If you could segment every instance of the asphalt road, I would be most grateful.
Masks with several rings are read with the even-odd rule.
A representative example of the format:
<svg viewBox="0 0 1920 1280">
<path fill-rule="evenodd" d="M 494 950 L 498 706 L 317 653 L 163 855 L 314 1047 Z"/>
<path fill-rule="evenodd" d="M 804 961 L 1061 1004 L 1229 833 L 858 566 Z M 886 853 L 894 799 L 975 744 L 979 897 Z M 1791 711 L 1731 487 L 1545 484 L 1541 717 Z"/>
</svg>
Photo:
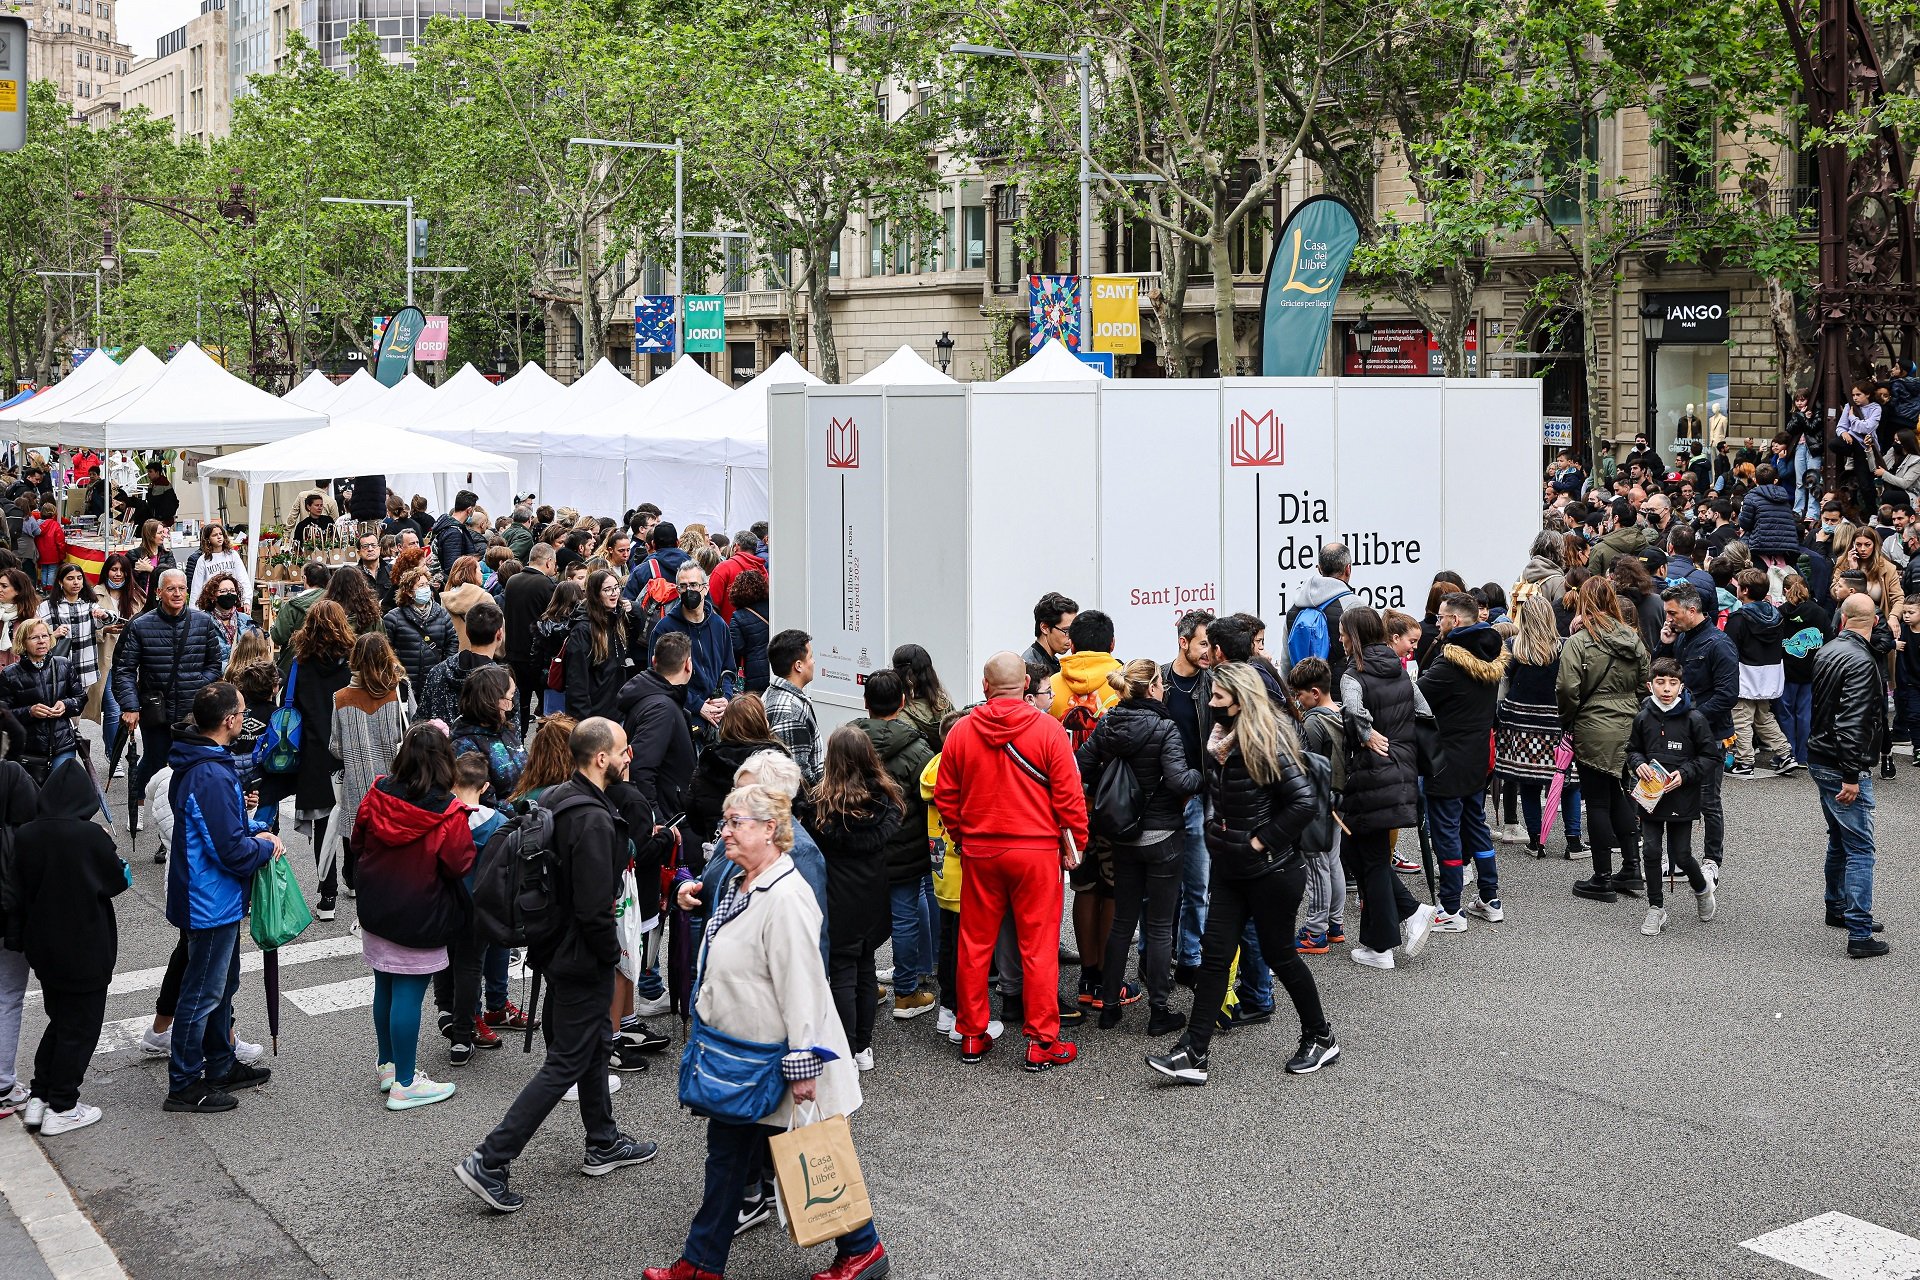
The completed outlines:
<svg viewBox="0 0 1920 1280">
<path fill-rule="evenodd" d="M 1008 1043 L 977 1067 L 962 1066 L 929 1017 L 881 1026 L 854 1133 L 896 1277 L 1311 1275 L 1790 1277 L 1807 1273 L 1741 1248 L 1740 1241 L 1831 1210 L 1920 1236 L 1920 1078 L 1914 1065 L 1920 900 L 1912 858 L 1920 772 L 1910 766 L 1882 791 L 1879 905 L 1893 954 L 1855 963 L 1821 917 L 1822 828 L 1813 784 L 1800 777 L 1728 783 L 1729 854 L 1718 920 L 1701 925 L 1683 888 L 1665 937 L 1640 936 L 1641 903 L 1582 903 L 1566 889 L 1588 864 L 1502 856 L 1507 923 L 1435 939 L 1425 956 L 1389 974 L 1361 968 L 1336 951 L 1310 960 L 1345 1053 L 1339 1064 L 1305 1080 L 1281 1072 L 1298 1034 L 1290 1016 L 1216 1040 L 1209 1088 L 1162 1087 L 1144 1068 L 1144 1006 L 1117 1032 L 1080 1029 L 1081 1062 L 1045 1077 L 1023 1074 Z M 528 1207 L 515 1217 L 493 1217 L 454 1180 L 451 1167 L 497 1120 L 536 1062 L 512 1046 L 453 1071 L 428 1015 L 421 1064 L 461 1088 L 450 1103 L 396 1115 L 379 1106 L 367 1008 L 302 1012 L 349 1002 L 366 971 L 350 941 L 351 902 L 301 940 L 319 955 L 284 969 L 285 1018 L 274 1080 L 222 1117 L 163 1115 L 164 1062 L 143 1059 L 112 1025 L 82 1095 L 107 1111 L 100 1125 L 44 1144 L 131 1274 L 140 1280 L 231 1276 L 249 1279 L 627 1275 L 676 1256 L 701 1186 L 703 1127 L 675 1107 L 670 1054 L 613 1100 L 624 1129 L 662 1143 L 658 1161 L 595 1181 L 580 1177 L 578 1112 L 559 1110 L 513 1170 Z M 123 992 L 110 1000 L 110 1021 L 145 1016 L 174 937 L 161 918 L 164 878 L 143 836 L 120 910 Z M 801 1277 L 830 1261 L 827 1248 L 803 1253 L 769 1224 L 738 1241 L 731 1276 Z M 261 979 L 249 974 L 239 996 L 242 1034 L 260 1040 L 266 1024 Z M 309 846 L 295 838 L 296 866 L 312 881 Z M 33 1007 L 22 1046 L 27 1059 L 41 1027 Z"/>
</svg>

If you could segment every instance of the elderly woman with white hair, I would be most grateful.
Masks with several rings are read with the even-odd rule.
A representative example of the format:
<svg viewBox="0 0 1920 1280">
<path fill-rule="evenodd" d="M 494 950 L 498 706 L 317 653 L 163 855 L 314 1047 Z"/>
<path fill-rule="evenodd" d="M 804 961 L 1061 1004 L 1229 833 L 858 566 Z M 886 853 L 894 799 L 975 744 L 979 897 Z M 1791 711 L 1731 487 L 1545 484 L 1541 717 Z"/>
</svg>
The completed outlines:
<svg viewBox="0 0 1920 1280">
<path fill-rule="evenodd" d="M 708 905 L 718 900 L 724 880 L 736 869 L 727 856 L 727 841 L 725 829 L 709 855 L 702 875 L 696 880 L 683 868 L 676 870 L 676 901 L 688 913 L 696 929 L 704 927 Z M 734 786 L 761 785 L 786 796 L 790 806 L 798 797 L 804 784 L 800 767 L 784 750 L 767 749 L 748 757 L 735 772 Z M 796 819 L 792 821 L 793 845 L 789 852 L 798 871 L 812 891 L 822 916 L 820 935 L 823 969 L 827 960 L 827 874 L 824 856 L 809 831 Z"/>
<path fill-rule="evenodd" d="M 858 1078 L 823 967 L 811 963 L 821 925 L 819 907 L 790 855 L 795 840 L 789 797 L 770 785 L 752 784 L 736 788 L 726 799 L 723 824 L 730 867 L 704 929 L 688 1053 L 695 1056 L 708 1038 L 726 1037 L 725 1068 L 682 1074 L 682 1102 L 709 1116 L 705 1190 L 680 1257 L 671 1266 L 646 1268 L 644 1280 L 720 1280 L 736 1234 L 766 1218 L 772 1208 L 765 1196 L 767 1140 L 797 1123 L 796 1108 L 810 1102 L 821 1116 L 850 1115 L 862 1102 Z M 835 1262 L 813 1280 L 875 1280 L 889 1271 L 890 1262 L 870 1221 L 837 1239 Z"/>
</svg>

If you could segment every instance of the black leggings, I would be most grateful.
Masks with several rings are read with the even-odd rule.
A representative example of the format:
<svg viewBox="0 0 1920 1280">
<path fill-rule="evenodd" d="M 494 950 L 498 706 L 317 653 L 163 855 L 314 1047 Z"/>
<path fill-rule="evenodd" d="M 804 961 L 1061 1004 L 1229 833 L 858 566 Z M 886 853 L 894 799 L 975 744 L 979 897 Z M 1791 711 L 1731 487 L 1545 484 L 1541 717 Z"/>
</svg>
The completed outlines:
<svg viewBox="0 0 1920 1280">
<path fill-rule="evenodd" d="M 336 898 L 340 868 L 340 859 L 336 859 L 335 865 L 321 878 L 317 887 L 320 898 L 330 902 Z M 321 861 L 321 852 L 325 843 L 329 820 L 326 815 L 312 820 L 312 841 L 317 869 Z"/>
<path fill-rule="evenodd" d="M 1360 937 L 1360 944 L 1374 951 L 1389 952 L 1401 943 L 1400 923 L 1419 909 L 1420 903 L 1406 887 L 1390 864 L 1390 832 L 1383 830 L 1352 833 L 1341 840 L 1341 856 L 1346 869 L 1358 885 L 1363 898 Z"/>
<path fill-rule="evenodd" d="M 871 1048 L 878 998 L 878 989 L 875 962 L 876 945 L 865 941 L 831 949 L 830 984 L 835 1004 L 851 1049 L 856 1053 Z"/>
<path fill-rule="evenodd" d="M 188 957 L 188 935 L 186 930 L 181 930 L 176 946 L 170 955 L 156 1000 L 155 1011 L 157 1017 L 172 1019 L 175 1015 Z"/>
<path fill-rule="evenodd" d="M 1691 822 L 1668 822 L 1648 820 L 1642 824 L 1644 866 L 1646 871 L 1646 895 L 1650 906 L 1664 907 L 1664 877 L 1660 872 L 1661 845 L 1664 834 L 1667 859 L 1674 869 L 1684 874 L 1690 887 L 1697 894 L 1706 889 L 1706 879 L 1691 850 Z"/>
<path fill-rule="evenodd" d="M 1169 832 L 1161 839 L 1145 845 L 1119 845 L 1114 848 L 1115 884 L 1115 911 L 1102 962 L 1104 976 L 1102 998 L 1107 1010 L 1117 1009 L 1137 926 L 1144 929 L 1147 944 L 1140 963 L 1140 973 L 1152 1010 L 1165 1011 L 1172 991 L 1172 947 L 1180 893 L 1179 845 L 1176 833 Z"/>
<path fill-rule="evenodd" d="M 1578 769 L 1587 818 L 1594 873 L 1596 877 L 1612 874 L 1613 851 L 1620 852 L 1620 874 L 1630 878 L 1636 871 L 1638 860 L 1638 834 L 1634 803 L 1628 796 L 1619 776 L 1580 762 Z"/>
<path fill-rule="evenodd" d="M 1315 981 L 1293 944 L 1297 910 L 1305 888 L 1306 870 L 1302 864 L 1248 881 L 1215 876 L 1210 879 L 1208 916 L 1202 939 L 1202 961 L 1186 1038 L 1198 1053 L 1206 1054 L 1226 995 L 1229 969 L 1249 919 L 1254 924 L 1263 956 L 1291 999 L 1304 1031 L 1321 1036 L 1329 1030 Z"/>
</svg>

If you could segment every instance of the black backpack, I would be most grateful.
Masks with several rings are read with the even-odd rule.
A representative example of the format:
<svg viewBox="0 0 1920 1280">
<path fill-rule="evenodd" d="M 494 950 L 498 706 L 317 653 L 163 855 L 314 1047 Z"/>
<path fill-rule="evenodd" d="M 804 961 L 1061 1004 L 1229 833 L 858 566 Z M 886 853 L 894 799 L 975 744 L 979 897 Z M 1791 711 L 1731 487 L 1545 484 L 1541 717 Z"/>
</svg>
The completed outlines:
<svg viewBox="0 0 1920 1280">
<path fill-rule="evenodd" d="M 1109 758 L 1101 770 L 1090 797 L 1090 827 L 1093 834 L 1124 843 L 1138 839 L 1144 819 L 1148 800 L 1129 762 L 1120 756 Z"/>
<path fill-rule="evenodd" d="M 1323 754 L 1303 749 L 1300 757 L 1302 767 L 1314 790 L 1316 814 L 1302 831 L 1296 842 L 1296 848 L 1303 853 L 1322 854 L 1331 852 L 1335 847 L 1339 829 L 1333 813 L 1334 796 L 1331 761 Z"/>
<path fill-rule="evenodd" d="M 25 913 L 20 908 L 20 890 L 17 878 L 15 830 L 10 826 L 0 825 L 0 947 L 16 952 L 24 950 Z"/>
<path fill-rule="evenodd" d="M 559 812 L 595 802 L 588 796 L 575 795 L 562 798 L 552 810 L 530 800 L 517 803 L 512 816 L 489 840 L 479 856 L 472 892 L 476 930 L 484 941 L 495 945 L 518 948 L 536 947 L 556 939 L 565 927 L 567 910 L 559 901 L 557 856 L 554 849 L 554 821 Z"/>
</svg>

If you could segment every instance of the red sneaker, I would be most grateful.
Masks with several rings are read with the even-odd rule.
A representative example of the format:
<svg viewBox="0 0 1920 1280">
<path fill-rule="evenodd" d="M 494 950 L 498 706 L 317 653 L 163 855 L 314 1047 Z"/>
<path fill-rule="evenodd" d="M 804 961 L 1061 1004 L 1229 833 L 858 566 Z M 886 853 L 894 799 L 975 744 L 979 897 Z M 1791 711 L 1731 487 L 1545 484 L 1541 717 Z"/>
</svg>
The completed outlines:
<svg viewBox="0 0 1920 1280">
<path fill-rule="evenodd" d="M 993 1043 L 993 1038 L 985 1034 L 962 1036 L 960 1042 L 960 1058 L 963 1063 L 971 1064 L 981 1062 Z"/>
<path fill-rule="evenodd" d="M 500 1049 L 504 1042 L 483 1017 L 475 1020 L 473 1041 L 476 1048 L 484 1050 Z"/>
<path fill-rule="evenodd" d="M 1077 1047 L 1073 1043 L 1056 1041 L 1050 1044 L 1045 1044 L 1035 1041 L 1029 1043 L 1024 1068 L 1030 1072 L 1042 1072 L 1073 1063 L 1077 1057 Z"/>
<path fill-rule="evenodd" d="M 721 1275 L 695 1266 L 682 1257 L 677 1260 L 669 1267 L 648 1267 L 643 1272 L 643 1280 L 725 1280 Z"/>
<path fill-rule="evenodd" d="M 879 1280 L 890 1273 L 890 1260 L 881 1245 L 877 1244 L 871 1251 L 862 1254 L 837 1257 L 832 1265 L 825 1270 L 814 1274 L 811 1280 Z"/>
<path fill-rule="evenodd" d="M 489 1027 L 522 1030 L 528 1026 L 526 1014 L 512 1002 L 508 1001 L 499 1008 L 487 1010 L 483 1016 L 486 1023 Z"/>
</svg>

